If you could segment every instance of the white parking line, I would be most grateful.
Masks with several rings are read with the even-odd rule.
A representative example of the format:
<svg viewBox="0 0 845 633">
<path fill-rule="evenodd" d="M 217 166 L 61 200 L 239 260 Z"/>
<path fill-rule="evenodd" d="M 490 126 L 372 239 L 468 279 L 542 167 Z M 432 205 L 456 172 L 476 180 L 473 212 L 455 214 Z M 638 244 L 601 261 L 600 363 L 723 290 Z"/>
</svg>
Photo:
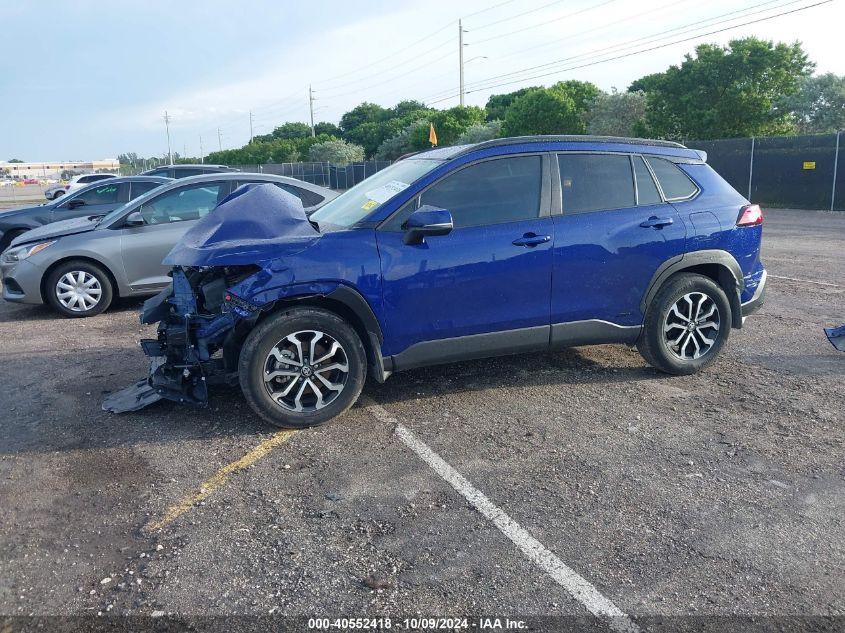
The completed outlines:
<svg viewBox="0 0 845 633">
<path fill-rule="evenodd" d="M 775 275 L 770 274 L 769 277 L 772 278 L 812 284 L 819 285 L 834 287 L 839 287 L 839 285 L 834 283 L 815 281 Z"/>
<path fill-rule="evenodd" d="M 610 628 L 621 633 L 637 633 L 640 629 L 629 617 L 585 579 L 565 564 L 477 489 L 464 477 L 422 441 L 378 404 L 372 403 L 367 405 L 368 411 L 381 422 L 394 425 L 396 434 L 413 452 L 474 506 L 484 516 L 489 520 L 523 552 L 527 558 L 540 567 L 591 613 L 606 622 Z"/>
</svg>

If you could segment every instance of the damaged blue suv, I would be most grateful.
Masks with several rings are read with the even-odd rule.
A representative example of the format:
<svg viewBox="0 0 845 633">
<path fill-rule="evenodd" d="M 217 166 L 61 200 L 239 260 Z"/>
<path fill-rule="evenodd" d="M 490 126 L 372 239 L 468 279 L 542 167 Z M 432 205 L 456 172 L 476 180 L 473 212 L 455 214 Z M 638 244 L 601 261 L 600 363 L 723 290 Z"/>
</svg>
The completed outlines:
<svg viewBox="0 0 845 633">
<path fill-rule="evenodd" d="M 396 371 L 434 364 L 507 354 L 538 352 L 588 344 L 620 343 L 636 345 L 649 364 L 671 374 L 693 374 L 715 360 L 733 330 L 763 303 L 766 273 L 760 259 L 763 214 L 706 165 L 706 154 L 671 142 L 589 136 L 512 138 L 426 151 L 393 164 L 307 216 L 298 199 L 274 187 L 252 184 L 239 188 L 186 234 L 164 261 L 172 267 L 173 286 L 145 303 L 141 321 L 159 324 L 157 339 L 142 340 L 143 351 L 152 359 L 150 377 L 109 397 L 103 407 L 115 411 L 136 409 L 160 398 L 204 405 L 210 383 L 239 384 L 249 404 L 264 419 L 283 428 L 320 424 L 348 409 L 358 397 L 368 373 L 381 383 Z"/>
</svg>

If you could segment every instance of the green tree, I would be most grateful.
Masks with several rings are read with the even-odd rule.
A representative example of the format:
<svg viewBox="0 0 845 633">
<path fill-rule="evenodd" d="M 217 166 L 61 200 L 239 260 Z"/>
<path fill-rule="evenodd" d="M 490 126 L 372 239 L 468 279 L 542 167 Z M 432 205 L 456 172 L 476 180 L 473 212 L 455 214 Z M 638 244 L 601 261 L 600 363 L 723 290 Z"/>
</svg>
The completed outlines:
<svg viewBox="0 0 845 633">
<path fill-rule="evenodd" d="M 585 113 L 589 109 L 590 105 L 602 92 L 597 86 L 589 82 L 585 82 L 576 80 L 568 80 L 559 82 L 551 86 L 550 90 L 554 91 L 567 96 L 571 98 L 575 106 L 576 111 L 580 113 Z"/>
<path fill-rule="evenodd" d="M 429 129 L 429 122 L 426 120 L 419 120 L 408 125 L 395 135 L 383 141 L 375 154 L 375 158 L 379 160 L 395 160 L 408 153 L 418 151 L 413 142 L 414 139 L 419 139 L 426 135 L 426 140 Z"/>
<path fill-rule="evenodd" d="M 311 161 L 320 162 L 327 162 L 339 165 L 345 165 L 351 162 L 359 162 L 364 160 L 364 151 L 363 147 L 349 143 L 343 140 L 328 140 L 312 145 L 309 150 L 309 157 Z"/>
<path fill-rule="evenodd" d="M 456 141 L 457 144 L 466 144 L 477 143 L 498 138 L 502 135 L 502 121 L 497 120 L 481 123 L 476 123 L 467 128 Z"/>
<path fill-rule="evenodd" d="M 273 129 L 272 136 L 273 138 L 282 139 L 289 139 L 304 138 L 311 135 L 311 129 L 308 124 L 300 122 L 287 122 Z"/>
<path fill-rule="evenodd" d="M 783 99 L 780 103 L 780 107 L 791 112 L 799 132 L 805 134 L 832 133 L 845 128 L 845 76 L 838 76 L 832 73 L 827 73 L 816 76 L 808 76 L 803 78 L 798 92 Z"/>
<path fill-rule="evenodd" d="M 342 134 L 340 128 L 336 125 L 332 123 L 328 122 L 320 122 L 315 125 L 315 134 L 319 135 L 322 134 L 328 135 L 336 138 L 340 138 Z"/>
<path fill-rule="evenodd" d="M 599 94 L 592 102 L 585 116 L 587 130 L 588 134 L 629 137 L 636 135 L 643 124 L 646 114 L 647 100 L 646 95 L 643 91 L 626 92 L 620 93 L 614 88 L 610 94 L 604 93 Z"/>
<path fill-rule="evenodd" d="M 24 161 L 20 159 L 14 158 L 7 160 L 8 163 L 23 163 Z"/>
<path fill-rule="evenodd" d="M 634 82 L 628 90 L 644 90 L 647 94 L 646 130 L 650 136 L 675 139 L 705 139 L 768 135 L 788 133 L 794 129 L 788 111 L 780 106 L 784 98 L 794 94 L 799 90 L 801 79 L 809 74 L 814 68 L 799 44 L 774 43 L 751 37 L 731 41 L 727 47 L 704 43 L 695 48 L 695 56 L 687 54 L 681 66 L 671 66 L 666 72 L 650 75 Z"/>
<path fill-rule="evenodd" d="M 512 136 L 546 134 L 579 134 L 584 132 L 584 125 L 572 98 L 558 91 L 542 88 L 532 90 L 515 100 L 507 112 L 503 125 L 503 132 L 505 136 Z"/>
<path fill-rule="evenodd" d="M 504 120 L 508 109 L 517 98 L 539 87 L 528 87 L 504 94 L 490 96 L 485 107 L 487 121 L 498 120 Z"/>
<path fill-rule="evenodd" d="M 362 125 L 368 123 L 376 123 L 381 122 L 389 118 L 389 111 L 381 106 L 370 102 L 363 102 L 342 116 L 340 120 L 340 127 L 344 134 L 348 134 Z"/>
</svg>

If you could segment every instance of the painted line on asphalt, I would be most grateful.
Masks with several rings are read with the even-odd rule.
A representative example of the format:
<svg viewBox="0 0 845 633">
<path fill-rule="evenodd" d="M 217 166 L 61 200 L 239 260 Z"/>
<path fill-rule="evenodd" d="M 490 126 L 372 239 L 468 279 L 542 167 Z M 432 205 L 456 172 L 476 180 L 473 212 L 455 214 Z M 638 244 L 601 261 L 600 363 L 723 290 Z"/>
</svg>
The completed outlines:
<svg viewBox="0 0 845 633">
<path fill-rule="evenodd" d="M 636 633 L 641 629 L 610 600 L 603 595 L 588 581 L 568 566 L 490 500 L 411 431 L 379 405 L 370 401 L 365 407 L 378 421 L 395 426 L 395 433 L 403 443 L 468 501 L 481 514 L 490 521 L 523 552 L 525 556 L 543 570 L 591 613 L 607 623 L 609 627 L 620 633 Z"/>
<path fill-rule="evenodd" d="M 790 281 L 820 285 L 834 287 L 839 287 L 839 285 L 834 283 L 816 281 L 782 276 L 775 275 L 769 274 L 768 276 L 772 278 L 786 280 Z"/>
<path fill-rule="evenodd" d="M 169 507 L 160 519 L 147 523 L 144 527 L 145 532 L 153 532 L 161 529 L 192 508 L 227 483 L 230 475 L 247 468 L 266 455 L 271 451 L 291 438 L 298 431 L 292 430 L 284 430 L 276 433 L 258 445 L 239 459 L 228 464 L 219 469 L 213 476 L 201 484 L 199 489 L 185 496 L 175 504 Z"/>
</svg>

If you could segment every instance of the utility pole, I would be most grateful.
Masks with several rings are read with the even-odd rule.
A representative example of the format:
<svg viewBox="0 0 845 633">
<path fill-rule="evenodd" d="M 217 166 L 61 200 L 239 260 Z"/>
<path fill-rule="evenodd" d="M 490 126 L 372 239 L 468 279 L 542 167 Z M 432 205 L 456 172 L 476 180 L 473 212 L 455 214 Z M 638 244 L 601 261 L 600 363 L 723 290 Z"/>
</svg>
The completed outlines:
<svg viewBox="0 0 845 633">
<path fill-rule="evenodd" d="M 309 102 L 310 122 L 311 132 L 311 136 L 315 138 L 314 113 L 314 100 L 312 89 L 309 83 L 309 90 L 308 94 Z"/>
<path fill-rule="evenodd" d="M 249 117 L 250 137 L 250 141 L 248 142 L 252 143 L 253 139 L 253 114 L 251 110 L 249 112 Z"/>
<path fill-rule="evenodd" d="M 462 27 L 462 23 L 459 18 L 458 23 L 459 36 L 458 40 L 459 48 L 459 89 L 460 101 L 459 99 L 460 106 L 464 106 L 465 89 L 464 84 L 464 50 L 463 35 L 464 31 Z"/>
<path fill-rule="evenodd" d="M 204 153 L 202 140 L 202 136 L 200 134 L 199 137 L 199 144 L 200 152 L 201 164 L 204 164 Z"/>
<path fill-rule="evenodd" d="M 218 126 L 217 130 L 219 149 L 221 152 L 222 150 L 222 134 L 220 129 Z"/>
<path fill-rule="evenodd" d="M 167 112 L 165 109 L 164 118 L 164 122 L 165 120 L 167 138 L 169 163 L 172 165 L 173 161 L 171 149 L 171 143 L 169 131 L 169 117 Z"/>
</svg>

